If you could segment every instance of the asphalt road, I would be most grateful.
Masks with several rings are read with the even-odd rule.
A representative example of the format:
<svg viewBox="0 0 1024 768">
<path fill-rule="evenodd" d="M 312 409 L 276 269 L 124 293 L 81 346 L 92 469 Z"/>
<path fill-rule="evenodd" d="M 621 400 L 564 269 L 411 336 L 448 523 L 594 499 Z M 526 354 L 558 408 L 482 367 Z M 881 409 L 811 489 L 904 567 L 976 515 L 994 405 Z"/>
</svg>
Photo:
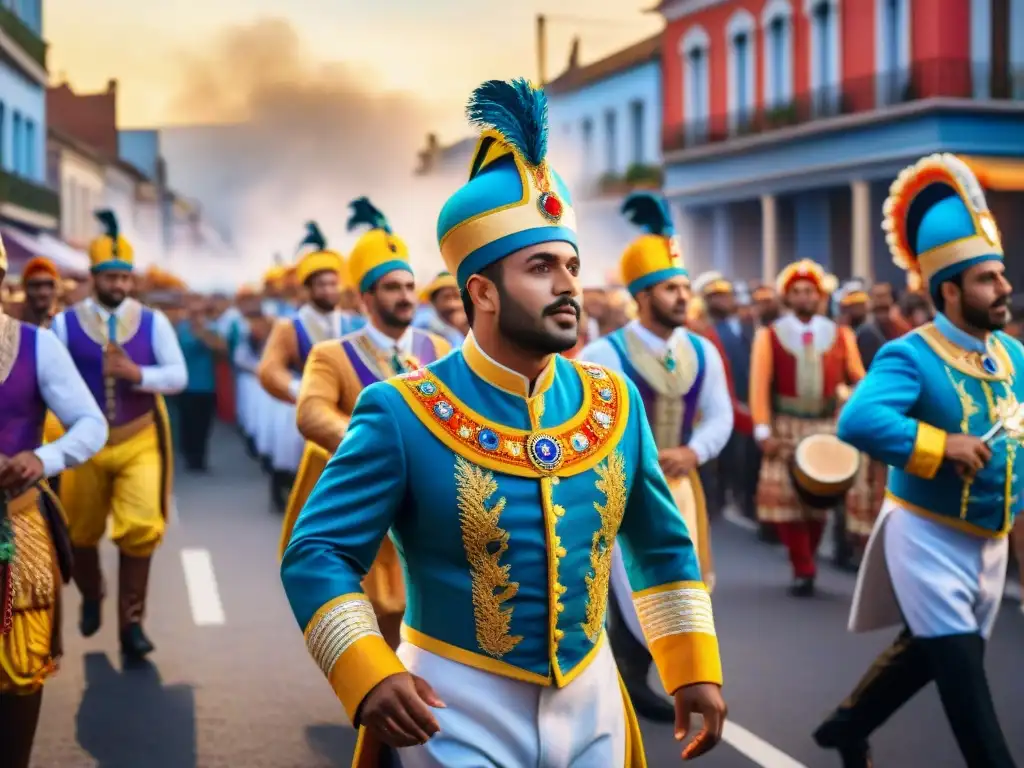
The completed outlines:
<svg viewBox="0 0 1024 768">
<path fill-rule="evenodd" d="M 147 628 L 157 646 L 150 667 L 123 670 L 117 650 L 112 602 L 106 606 L 107 625 L 94 638 L 82 639 L 77 630 L 78 596 L 73 587 L 66 590 L 65 655 L 60 674 L 47 685 L 33 765 L 37 768 L 348 768 L 355 737 L 337 701 L 306 651 L 279 584 L 276 554 L 280 517 L 269 511 L 267 483 L 230 430 L 216 430 L 212 473 L 204 477 L 180 476 L 176 488 L 178 513 L 154 564 Z M 720 520 L 713 532 L 718 578 L 714 601 L 732 723 L 725 744 L 696 764 L 710 768 L 810 768 L 839 766 L 835 756 L 817 749 L 808 735 L 821 717 L 848 692 L 877 652 L 892 639 L 888 632 L 858 637 L 844 631 L 853 577 L 823 568 L 820 597 L 798 602 L 784 594 L 789 572 L 782 551 L 756 542 L 750 532 Z M 929 687 L 875 737 L 876 764 L 882 768 L 951 768 L 962 765 L 933 688 Z M 989 648 L 988 663 L 997 707 L 1018 761 L 1024 766 L 1024 673 L 1019 656 L 1024 645 L 1024 618 L 1016 601 L 1007 600 Z M 643 724 L 650 768 L 678 765 L 678 752 L 668 725 Z M 109 580 L 115 572 L 116 553 L 107 545 L 104 555 Z"/>
</svg>

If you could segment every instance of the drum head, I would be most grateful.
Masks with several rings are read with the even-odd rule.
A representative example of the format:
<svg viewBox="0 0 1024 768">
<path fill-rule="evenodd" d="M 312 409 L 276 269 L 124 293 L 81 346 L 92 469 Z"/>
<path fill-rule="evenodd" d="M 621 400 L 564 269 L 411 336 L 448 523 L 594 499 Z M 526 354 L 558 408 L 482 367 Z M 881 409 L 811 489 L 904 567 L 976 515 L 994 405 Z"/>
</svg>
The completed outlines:
<svg viewBox="0 0 1024 768">
<path fill-rule="evenodd" d="M 817 483 L 826 484 L 844 483 L 856 475 L 860 462 L 860 453 L 853 447 L 830 434 L 820 434 L 807 437 L 798 444 L 794 457 L 794 461 L 799 470 Z"/>
</svg>

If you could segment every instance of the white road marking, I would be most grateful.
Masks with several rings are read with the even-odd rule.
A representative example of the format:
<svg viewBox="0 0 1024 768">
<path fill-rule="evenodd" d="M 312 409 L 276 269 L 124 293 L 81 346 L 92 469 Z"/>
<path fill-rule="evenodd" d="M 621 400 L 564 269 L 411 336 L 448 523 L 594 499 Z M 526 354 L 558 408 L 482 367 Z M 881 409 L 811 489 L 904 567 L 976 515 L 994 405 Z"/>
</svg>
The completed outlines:
<svg viewBox="0 0 1024 768">
<path fill-rule="evenodd" d="M 722 740 L 731 746 L 750 760 L 763 768 L 807 768 L 802 764 L 790 757 L 772 745 L 733 721 L 727 720 L 724 726 Z"/>
<path fill-rule="evenodd" d="M 728 719 L 723 732 L 723 740 L 754 763 L 764 768 L 806 768 L 806 767 L 748 730 Z M 661 685 L 656 666 L 651 663 L 648 673 L 647 683 L 649 688 L 657 693 L 669 703 L 675 701 Z"/>
<path fill-rule="evenodd" d="M 181 553 L 182 564 L 194 623 L 198 626 L 216 626 L 225 624 L 225 618 L 210 554 L 206 549 L 183 549 Z"/>
<path fill-rule="evenodd" d="M 724 507 L 723 512 L 724 519 L 732 524 L 747 530 L 753 531 L 757 531 L 759 527 L 757 521 L 751 519 L 745 516 L 733 505 L 729 504 Z"/>
</svg>

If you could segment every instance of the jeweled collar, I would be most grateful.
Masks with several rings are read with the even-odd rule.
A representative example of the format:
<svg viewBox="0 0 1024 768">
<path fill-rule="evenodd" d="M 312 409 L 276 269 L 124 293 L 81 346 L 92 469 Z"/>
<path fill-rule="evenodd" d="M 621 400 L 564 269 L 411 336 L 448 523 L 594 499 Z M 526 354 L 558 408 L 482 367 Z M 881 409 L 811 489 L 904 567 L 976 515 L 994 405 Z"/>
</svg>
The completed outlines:
<svg viewBox="0 0 1024 768">
<path fill-rule="evenodd" d="M 470 332 L 463 343 L 461 350 L 468 366 L 477 376 L 490 385 L 507 393 L 527 400 L 543 395 L 550 387 L 554 380 L 556 359 L 553 355 L 547 366 L 537 379 L 532 392 L 529 379 L 521 374 L 508 368 L 494 360 L 481 349 L 475 340 L 474 335 Z"/>
</svg>

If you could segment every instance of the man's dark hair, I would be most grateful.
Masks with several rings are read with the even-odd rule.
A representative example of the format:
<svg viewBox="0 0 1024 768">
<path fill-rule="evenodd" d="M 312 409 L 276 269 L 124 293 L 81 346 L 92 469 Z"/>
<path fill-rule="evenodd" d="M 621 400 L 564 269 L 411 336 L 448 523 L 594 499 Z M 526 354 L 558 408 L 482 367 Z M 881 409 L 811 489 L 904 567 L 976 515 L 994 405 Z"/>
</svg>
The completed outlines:
<svg viewBox="0 0 1024 768">
<path fill-rule="evenodd" d="M 963 274 L 961 273 L 943 281 L 937 285 L 931 297 L 937 311 L 941 313 L 944 312 L 945 305 L 945 301 L 942 295 L 941 290 L 943 284 L 948 282 L 953 284 L 962 290 L 963 288 Z"/>
<path fill-rule="evenodd" d="M 502 287 L 502 277 L 503 273 L 502 266 L 503 262 L 499 261 L 489 265 L 480 271 L 479 274 L 493 282 L 500 290 Z M 463 308 L 467 318 L 467 322 L 470 328 L 474 325 L 475 309 L 468 291 L 464 289 L 461 292 Z"/>
</svg>

